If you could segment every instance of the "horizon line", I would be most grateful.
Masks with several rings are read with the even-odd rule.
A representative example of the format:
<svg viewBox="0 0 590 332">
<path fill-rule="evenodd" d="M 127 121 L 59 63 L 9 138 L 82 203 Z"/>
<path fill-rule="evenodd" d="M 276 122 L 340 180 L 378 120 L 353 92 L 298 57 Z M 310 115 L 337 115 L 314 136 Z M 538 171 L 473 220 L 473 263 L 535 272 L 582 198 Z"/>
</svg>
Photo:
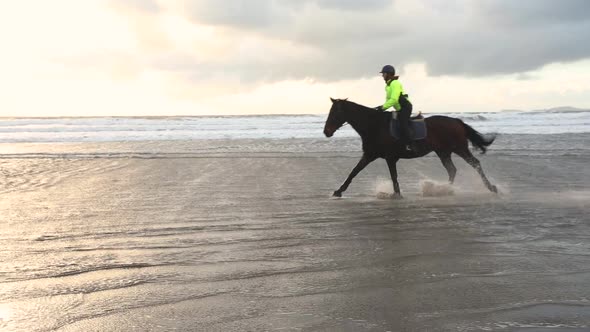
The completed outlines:
<svg viewBox="0 0 590 332">
<path fill-rule="evenodd" d="M 22 116 L 10 115 L 4 116 L 0 114 L 0 119 L 49 119 L 60 118 L 65 119 L 70 118 L 72 119 L 87 118 L 148 118 L 152 119 L 159 118 L 171 118 L 194 117 L 254 117 L 277 116 L 289 117 L 290 116 L 309 116 L 324 115 L 328 113 L 264 113 L 242 114 L 193 114 L 159 115 L 61 115 L 41 116 L 33 115 L 29 116 L 23 115 Z M 417 110 L 423 114 L 436 114 L 447 113 L 451 114 L 462 113 L 489 113 L 512 112 L 543 112 L 560 111 L 565 112 L 590 111 L 590 109 L 567 106 L 559 106 L 543 109 L 524 110 L 518 109 L 505 109 L 494 111 L 471 111 L 439 112 L 435 112 L 431 113 Z"/>
</svg>

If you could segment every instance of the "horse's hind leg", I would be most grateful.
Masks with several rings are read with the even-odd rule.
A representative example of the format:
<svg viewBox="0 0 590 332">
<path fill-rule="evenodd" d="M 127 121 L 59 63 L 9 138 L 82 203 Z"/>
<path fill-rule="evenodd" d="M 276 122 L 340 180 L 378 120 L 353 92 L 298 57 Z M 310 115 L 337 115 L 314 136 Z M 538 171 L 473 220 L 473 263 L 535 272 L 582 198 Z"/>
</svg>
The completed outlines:
<svg viewBox="0 0 590 332">
<path fill-rule="evenodd" d="M 398 177 L 396 164 L 398 160 L 397 158 L 387 158 L 386 160 L 387 162 L 394 189 L 394 193 L 393 198 L 402 198 L 402 197 L 399 185 L 397 178 Z"/>
<path fill-rule="evenodd" d="M 456 153 L 460 156 L 470 165 L 477 170 L 487 188 L 492 192 L 497 193 L 497 188 L 496 186 L 491 184 L 487 178 L 482 168 L 479 160 L 475 157 L 472 154 L 468 149 L 464 150 Z"/>
<path fill-rule="evenodd" d="M 457 170 L 451 158 L 451 152 L 436 151 L 436 153 L 440 159 L 443 165 L 447 171 L 449 176 L 449 183 L 453 185 Z"/>
</svg>

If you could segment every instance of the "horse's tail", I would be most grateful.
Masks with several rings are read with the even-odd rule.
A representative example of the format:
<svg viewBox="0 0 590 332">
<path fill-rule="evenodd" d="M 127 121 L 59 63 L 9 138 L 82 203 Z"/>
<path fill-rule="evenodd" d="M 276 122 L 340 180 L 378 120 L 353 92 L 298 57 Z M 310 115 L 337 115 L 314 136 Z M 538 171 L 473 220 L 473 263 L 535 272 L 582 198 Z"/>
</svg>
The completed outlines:
<svg viewBox="0 0 590 332">
<path fill-rule="evenodd" d="M 487 151 L 487 147 L 493 143 L 496 137 L 496 134 L 491 134 L 485 136 L 474 129 L 470 126 L 465 123 L 461 120 L 459 120 L 462 124 L 466 131 L 467 135 L 467 139 L 472 143 L 474 147 L 478 148 L 483 155 Z"/>
</svg>

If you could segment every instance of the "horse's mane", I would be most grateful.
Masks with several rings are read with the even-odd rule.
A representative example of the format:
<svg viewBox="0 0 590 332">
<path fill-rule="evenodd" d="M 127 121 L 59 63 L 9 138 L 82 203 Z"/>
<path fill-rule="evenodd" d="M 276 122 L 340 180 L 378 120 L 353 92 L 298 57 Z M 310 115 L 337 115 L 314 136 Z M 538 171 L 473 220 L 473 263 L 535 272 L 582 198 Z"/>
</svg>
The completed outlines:
<svg viewBox="0 0 590 332">
<path fill-rule="evenodd" d="M 371 107 L 369 107 L 350 101 L 346 98 L 342 99 L 336 99 L 335 101 L 345 102 L 352 105 L 359 110 L 364 112 L 369 111 L 376 113 L 383 114 L 384 112 L 379 110 L 377 110 Z M 418 118 L 424 118 L 424 116 L 420 110 L 417 115 L 413 115 L 411 119 Z M 392 112 L 385 112 L 386 114 L 390 113 Z M 440 117 L 446 117 L 444 116 L 437 116 Z"/>
<path fill-rule="evenodd" d="M 336 101 L 345 102 L 352 105 L 354 107 L 361 111 L 370 111 L 377 112 L 381 113 L 381 112 L 376 110 L 373 108 L 362 105 L 348 100 L 348 98 L 344 98 L 346 99 L 336 99 Z"/>
</svg>

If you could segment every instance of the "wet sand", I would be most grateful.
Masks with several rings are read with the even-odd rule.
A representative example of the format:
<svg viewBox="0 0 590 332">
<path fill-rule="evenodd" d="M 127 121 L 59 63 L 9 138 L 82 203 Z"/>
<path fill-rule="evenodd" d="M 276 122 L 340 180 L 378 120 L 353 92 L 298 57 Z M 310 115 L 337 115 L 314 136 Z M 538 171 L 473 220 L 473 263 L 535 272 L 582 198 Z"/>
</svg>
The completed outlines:
<svg viewBox="0 0 590 332">
<path fill-rule="evenodd" d="M 0 330 L 5 331 L 523 331 L 590 331 L 590 167 L 590 156 L 497 156 L 492 152 L 480 159 L 489 177 L 504 192 L 497 196 L 486 191 L 474 170 L 455 157 L 458 170 L 454 196 L 423 197 L 421 180 L 446 181 L 446 174 L 438 158 L 399 162 L 399 172 L 404 200 L 377 199 L 378 191 L 391 190 L 385 161 L 377 161 L 360 174 L 341 200 L 329 198 L 358 160 L 353 156 L 295 153 L 274 156 L 267 154 L 165 157 L 159 158 L 54 158 L 2 159 L 0 166 L 3 175 L 0 206 Z"/>
</svg>

